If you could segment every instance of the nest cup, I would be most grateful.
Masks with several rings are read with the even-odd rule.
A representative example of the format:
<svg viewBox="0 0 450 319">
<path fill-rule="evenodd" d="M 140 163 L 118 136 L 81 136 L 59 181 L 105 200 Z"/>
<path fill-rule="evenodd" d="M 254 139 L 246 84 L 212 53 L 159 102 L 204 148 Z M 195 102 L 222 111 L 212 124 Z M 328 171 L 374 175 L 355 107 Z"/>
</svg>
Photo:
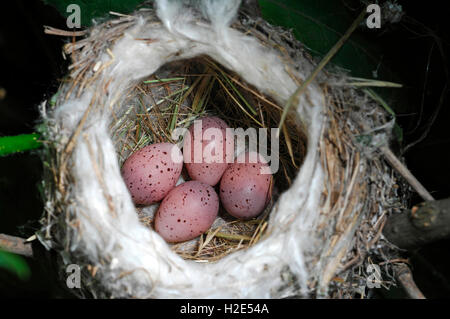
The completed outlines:
<svg viewBox="0 0 450 319">
<path fill-rule="evenodd" d="M 176 128 L 188 128 L 197 119 L 207 116 L 217 116 L 225 120 L 229 126 L 242 132 L 248 145 L 251 133 L 256 139 L 253 143 L 258 143 L 258 132 L 260 128 L 266 129 L 267 136 L 260 142 L 268 141 L 263 152 L 279 163 L 274 165 L 275 175 L 271 203 L 277 200 L 279 194 L 290 186 L 306 153 L 307 140 L 300 120 L 295 116 L 288 119 L 283 129 L 282 140 L 274 144 L 274 154 L 270 154 L 272 150 L 271 139 L 276 138 L 277 126 L 280 120 L 282 108 L 273 100 L 242 80 L 238 75 L 219 65 L 205 56 L 169 63 L 160 68 L 153 74 L 133 87 L 129 92 L 126 99 L 123 103 L 125 111 L 120 118 L 116 117 L 111 126 L 112 138 L 119 156 L 120 166 L 131 153 L 151 143 L 165 142 L 178 143 L 181 149 L 184 138 L 175 139 L 172 134 Z M 267 221 L 272 205 L 270 204 L 256 220 L 244 221 L 234 219 L 221 208 L 219 217 L 206 234 L 192 241 L 175 245 L 170 248 L 184 258 L 204 262 L 215 261 L 237 250 L 251 247 L 259 241 L 267 226 Z M 154 217 L 159 204 L 136 208 L 141 221 L 151 229 Z M 188 180 L 187 172 L 183 172 L 178 184 Z M 236 156 L 244 150 L 244 145 L 238 145 L 235 151 Z M 253 133 L 247 129 L 254 129 Z"/>
<path fill-rule="evenodd" d="M 66 45 L 65 50 L 73 58 L 70 73 L 62 83 L 54 101 L 42 103 L 42 134 L 48 142 L 42 154 L 45 171 L 43 182 L 46 205 L 38 238 L 46 247 L 59 252 L 62 275 L 69 264 L 78 264 L 82 270 L 82 288 L 76 291 L 82 296 L 153 298 L 264 298 L 303 297 L 351 297 L 362 293 L 354 290 L 354 269 L 362 270 L 374 260 L 383 261 L 383 273 L 390 274 L 389 259 L 395 249 L 380 234 L 387 214 L 403 207 L 405 198 L 391 169 L 378 157 L 377 148 L 389 141 L 393 120 L 369 95 L 348 85 L 347 76 L 336 70 L 323 71 L 296 101 L 280 133 L 280 168 L 274 178 L 276 191 L 271 204 L 258 219 L 251 221 L 235 221 L 221 214 L 211 230 L 196 240 L 178 245 L 168 245 L 150 226 L 156 206 L 136 208 L 121 177 L 120 166 L 130 153 L 150 143 L 170 141 L 173 128 L 188 127 L 196 118 L 211 114 L 222 118 L 232 127 L 277 127 L 284 106 L 296 89 L 313 70 L 315 64 L 290 33 L 238 11 L 239 1 L 221 2 L 203 1 L 195 8 L 176 2 L 156 1 L 155 9 L 144 9 L 92 27 L 87 38 Z"/>
</svg>

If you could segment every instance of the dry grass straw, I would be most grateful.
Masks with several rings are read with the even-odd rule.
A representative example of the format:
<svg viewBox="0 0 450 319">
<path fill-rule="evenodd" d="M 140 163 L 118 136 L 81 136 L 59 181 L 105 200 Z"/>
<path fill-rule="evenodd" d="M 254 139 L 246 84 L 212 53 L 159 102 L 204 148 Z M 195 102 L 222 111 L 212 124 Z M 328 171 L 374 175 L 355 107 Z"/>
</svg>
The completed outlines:
<svg viewBox="0 0 450 319">
<path fill-rule="evenodd" d="M 354 269 L 361 270 L 364 278 L 364 266 L 379 261 L 385 274 L 389 274 L 396 253 L 390 253 L 391 246 L 382 238 L 381 233 L 387 214 L 404 208 L 406 196 L 398 191 L 406 188 L 401 180 L 396 179 L 396 175 L 376 154 L 377 145 L 364 145 L 364 139 L 377 135 L 376 129 L 383 127 L 388 121 L 385 107 L 365 88 L 382 84 L 349 78 L 334 87 L 321 77 L 318 81 L 323 86 L 327 116 L 327 121 L 320 143 L 320 159 L 325 172 L 325 187 L 322 193 L 321 213 L 323 222 L 316 230 L 323 239 L 323 250 L 309 261 L 311 270 L 319 263 L 325 264 L 323 271 L 314 274 L 310 286 L 312 290 L 319 281 L 324 287 L 331 282 L 330 296 L 339 298 L 355 296 L 351 276 Z M 278 127 L 283 109 L 271 99 L 243 81 L 235 74 L 205 57 L 199 57 L 191 60 L 175 62 L 165 66 L 148 78 L 141 81 L 113 102 L 125 103 L 126 112 L 112 115 L 111 134 L 121 163 L 133 152 L 149 144 L 163 141 L 178 142 L 170 139 L 172 130 L 179 127 L 188 127 L 195 119 L 209 114 L 221 117 L 233 128 L 264 127 Z M 290 187 L 306 152 L 306 137 L 300 121 L 292 111 L 284 123 L 280 138 L 280 169 L 274 177 L 274 194 L 271 204 L 259 218 L 249 221 L 238 221 L 220 212 L 221 222 L 216 224 L 187 250 L 184 244 L 172 245 L 173 250 L 185 258 L 200 262 L 215 261 L 236 250 L 248 248 L 267 236 L 268 215 L 279 194 Z M 77 138 L 96 98 L 101 99 L 100 91 L 87 109 L 69 142 L 46 147 L 44 187 L 47 197 L 54 205 L 42 222 L 45 227 L 44 239 L 60 245 L 57 249 L 69 254 L 70 236 L 64 232 L 79 233 L 78 220 L 68 213 L 59 218 L 57 214 L 66 211 L 70 203 L 64 201 L 74 177 L 67 173 L 67 163 Z M 124 16 L 94 29 L 90 37 L 67 45 L 65 54 L 71 54 L 73 62 L 70 77 L 58 96 L 59 104 L 71 97 L 79 96 L 115 58 L 107 47 L 122 36 L 123 32 L 134 25 L 136 18 Z M 262 21 L 247 23 L 235 23 L 233 27 L 258 39 L 261 44 L 277 51 L 286 63 L 286 70 L 299 87 L 302 81 L 294 76 L 291 67 L 296 60 L 311 59 L 291 34 L 275 28 Z M 138 207 L 139 218 L 143 224 L 152 227 L 152 217 Z M 112 61 L 98 66 L 97 57 L 105 51 Z M 158 20 L 150 15 L 148 23 L 160 24 Z M 361 124 L 370 123 L 370 134 Z M 366 157 L 366 148 L 373 152 Z M 358 91 L 350 87 L 364 87 Z M 108 82 L 101 84 L 107 88 Z"/>
<path fill-rule="evenodd" d="M 171 133 L 176 128 L 188 128 L 194 120 L 207 115 L 215 115 L 223 119 L 231 128 L 268 128 L 276 128 L 280 119 L 282 108 L 271 99 L 241 80 L 236 74 L 225 69 L 207 57 L 201 57 L 190 60 L 172 63 L 164 67 L 132 88 L 124 102 L 127 111 L 110 126 L 121 163 L 133 152 L 151 143 L 166 142 L 180 142 L 171 139 Z M 256 219 L 247 221 L 236 220 L 221 209 L 219 215 L 222 222 L 214 224 L 212 228 L 198 239 L 195 246 L 191 246 L 187 249 L 184 243 L 172 245 L 173 250 L 185 258 L 201 262 L 217 260 L 234 251 L 252 246 L 262 238 L 267 225 L 267 218 L 273 203 L 277 198 L 278 194 L 289 187 L 301 164 L 306 151 L 306 137 L 296 119 L 290 119 L 284 127 L 280 141 L 280 168 L 274 179 L 275 192 L 271 203 L 262 215 Z M 138 207 L 141 222 L 151 229 L 153 220 Z"/>
</svg>

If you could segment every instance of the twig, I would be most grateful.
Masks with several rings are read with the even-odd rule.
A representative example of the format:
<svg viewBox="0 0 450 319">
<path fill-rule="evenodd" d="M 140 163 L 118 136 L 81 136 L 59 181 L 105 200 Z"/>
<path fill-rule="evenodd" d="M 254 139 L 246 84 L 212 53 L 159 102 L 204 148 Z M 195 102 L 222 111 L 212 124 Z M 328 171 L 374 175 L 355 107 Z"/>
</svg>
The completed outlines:
<svg viewBox="0 0 450 319">
<path fill-rule="evenodd" d="M 434 199 L 433 197 L 425 188 L 415 177 L 409 170 L 395 155 L 387 146 L 383 146 L 379 149 L 382 152 L 386 159 L 390 164 L 398 173 L 402 175 L 411 186 L 424 200 L 429 201 L 433 201 Z"/>
<path fill-rule="evenodd" d="M 410 210 L 406 211 L 401 214 L 395 214 L 390 216 L 383 231 L 383 235 L 392 243 L 401 248 L 406 249 L 410 249 L 420 247 L 426 244 L 445 238 L 450 237 L 450 198 L 446 199 L 433 201 L 428 201 L 415 206 Z"/>
<path fill-rule="evenodd" d="M 71 31 L 63 30 L 48 26 L 44 26 L 44 32 L 45 34 L 63 36 L 76 36 L 74 37 L 80 36 L 84 36 L 86 33 L 87 35 L 87 30 L 79 31 Z"/>
<path fill-rule="evenodd" d="M 410 264 L 410 261 L 408 259 L 402 258 L 395 258 L 393 259 L 384 261 L 379 263 L 378 265 L 381 266 L 386 264 L 401 263 Z"/>
<path fill-rule="evenodd" d="M 366 11 L 363 10 L 343 36 L 340 39 L 330 50 L 327 54 L 321 61 L 314 70 L 302 84 L 294 93 L 289 99 L 283 111 L 280 121 L 279 126 L 279 130 L 276 137 L 279 137 L 279 132 L 280 132 L 286 118 L 289 110 L 291 106 L 297 102 L 301 94 L 305 91 L 307 87 L 316 77 L 319 73 L 328 63 L 340 49 L 344 44 L 366 15 Z"/>
<path fill-rule="evenodd" d="M 397 264 L 394 268 L 396 273 L 396 276 L 402 286 L 409 297 L 409 298 L 414 299 L 426 299 L 422 292 L 420 290 L 417 286 L 413 279 L 412 273 L 410 269 L 406 264 L 403 263 L 399 263 L 401 264 Z"/>
<path fill-rule="evenodd" d="M 33 251 L 31 246 L 25 239 L 18 237 L 2 234 L 0 234 L 0 249 L 13 253 L 28 257 L 32 257 L 33 255 Z"/>
</svg>

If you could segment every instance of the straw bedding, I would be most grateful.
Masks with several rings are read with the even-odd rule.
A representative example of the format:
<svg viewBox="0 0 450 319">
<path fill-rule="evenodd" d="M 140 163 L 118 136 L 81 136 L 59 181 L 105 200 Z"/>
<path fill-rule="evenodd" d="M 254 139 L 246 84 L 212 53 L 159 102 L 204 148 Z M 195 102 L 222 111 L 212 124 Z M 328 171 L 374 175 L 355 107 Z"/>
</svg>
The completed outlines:
<svg viewBox="0 0 450 319">
<path fill-rule="evenodd" d="M 84 39 L 66 45 L 65 52 L 73 58 L 70 72 L 61 85 L 54 103 L 44 102 L 41 107 L 42 120 L 41 131 L 47 142 L 42 154 L 45 170 L 43 186 L 46 205 L 39 239 L 47 248 L 57 250 L 61 258 L 61 269 L 72 263 L 81 265 L 83 277 L 79 296 L 151 298 L 251 298 L 321 297 L 348 298 L 362 293 L 354 287 L 355 280 L 364 281 L 366 265 L 375 262 L 384 262 L 383 276 L 390 280 L 389 260 L 394 250 L 382 237 L 381 230 L 387 215 L 403 207 L 405 196 L 401 182 L 378 155 L 377 148 L 389 142 L 393 120 L 366 92 L 349 86 L 347 75 L 333 68 L 321 73 L 298 100 L 280 134 L 280 170 L 275 176 L 275 193 L 269 208 L 257 220 L 238 222 L 221 214 L 209 232 L 196 240 L 178 245 L 169 245 L 151 229 L 152 216 L 157 206 L 136 209 L 121 177 L 120 166 L 131 152 L 150 143 L 171 140 L 170 131 L 177 127 L 187 127 L 193 120 L 206 114 L 219 115 L 233 127 L 277 127 L 283 107 L 293 92 L 314 69 L 315 63 L 290 33 L 238 11 L 240 1 L 202 1 L 196 6 L 174 1 L 156 1 L 155 9 L 143 9 L 129 16 L 122 16 L 92 27 Z"/>
</svg>

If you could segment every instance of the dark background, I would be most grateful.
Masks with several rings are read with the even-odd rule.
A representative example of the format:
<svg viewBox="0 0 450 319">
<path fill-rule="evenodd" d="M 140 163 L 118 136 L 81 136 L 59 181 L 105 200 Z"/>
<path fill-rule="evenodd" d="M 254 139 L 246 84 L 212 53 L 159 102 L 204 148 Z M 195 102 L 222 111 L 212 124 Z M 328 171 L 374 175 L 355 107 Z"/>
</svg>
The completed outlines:
<svg viewBox="0 0 450 319">
<path fill-rule="evenodd" d="M 445 86 L 448 82 L 447 58 L 449 46 L 448 10 L 443 1 L 399 1 L 407 15 L 401 23 L 387 26 L 379 32 L 368 32 L 358 31 L 381 47 L 384 53 L 384 61 L 398 74 L 405 86 L 407 109 L 397 116 L 405 135 L 404 146 L 420 141 L 403 154 L 409 167 L 413 173 L 437 199 L 450 197 L 450 131 L 449 127 L 450 111 Z M 6 96 L 0 100 L 0 136 L 34 132 L 38 117 L 37 105 L 57 91 L 59 81 L 64 74 L 68 64 L 61 55 L 61 46 L 69 39 L 43 34 L 43 24 L 66 30 L 65 21 L 54 8 L 45 5 L 39 0 L 15 0 L 0 4 L 0 87 L 6 91 Z M 41 162 L 34 151 L 0 158 L 0 233 L 28 237 L 38 228 L 38 221 L 42 214 L 42 206 L 37 186 L 40 180 Z M 428 298 L 448 298 L 450 294 L 450 240 L 444 240 L 404 255 L 411 260 L 416 283 Z M 27 259 L 32 271 L 31 279 L 24 282 L 0 269 L 0 297 L 71 297 L 59 285 L 55 273 L 44 260 L 48 257 L 43 251 L 43 258 Z M 389 291 L 379 291 L 378 297 L 405 297 L 401 289 L 394 288 Z M 415 196 L 410 204 L 421 201 Z"/>
</svg>

